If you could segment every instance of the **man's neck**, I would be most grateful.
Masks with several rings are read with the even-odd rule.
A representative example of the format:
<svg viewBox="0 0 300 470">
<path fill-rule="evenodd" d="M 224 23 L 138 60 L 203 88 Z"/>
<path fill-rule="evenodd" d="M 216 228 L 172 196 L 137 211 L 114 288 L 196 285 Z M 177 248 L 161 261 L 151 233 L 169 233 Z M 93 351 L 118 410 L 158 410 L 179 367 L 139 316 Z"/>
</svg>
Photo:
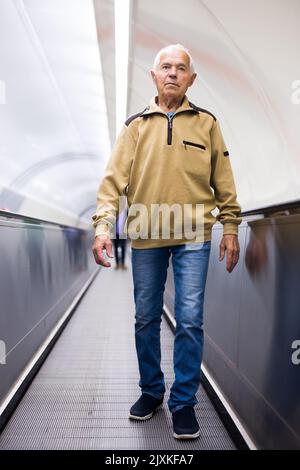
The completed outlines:
<svg viewBox="0 0 300 470">
<path fill-rule="evenodd" d="M 158 104 L 161 109 L 165 112 L 172 112 L 177 110 L 181 105 L 183 101 L 184 97 L 178 98 L 172 97 L 158 96 Z"/>
</svg>

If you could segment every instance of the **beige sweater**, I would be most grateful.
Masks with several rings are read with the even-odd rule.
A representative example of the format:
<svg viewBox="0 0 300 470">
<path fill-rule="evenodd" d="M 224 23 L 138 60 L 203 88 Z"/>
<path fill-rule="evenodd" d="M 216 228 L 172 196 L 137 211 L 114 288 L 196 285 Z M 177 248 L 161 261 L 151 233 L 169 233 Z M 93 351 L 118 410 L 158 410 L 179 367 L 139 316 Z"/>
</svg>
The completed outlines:
<svg viewBox="0 0 300 470">
<path fill-rule="evenodd" d="M 93 225 L 96 229 L 95 236 L 99 235 L 108 228 L 111 233 L 118 213 L 119 196 L 127 196 L 129 212 L 127 232 L 134 248 L 148 248 L 210 240 L 212 227 L 216 219 L 224 225 L 224 234 L 238 234 L 238 225 L 241 221 L 240 212 L 228 151 L 224 142 L 218 121 L 211 113 L 195 106 L 185 96 L 181 106 L 176 110 L 171 122 L 160 107 L 156 104 L 157 98 L 152 98 L 149 106 L 142 112 L 130 117 L 126 122 L 117 140 L 97 194 L 97 209 L 93 217 Z M 192 229 L 196 229 L 197 235 L 192 239 L 188 231 L 182 229 L 185 209 Z M 165 231 L 168 217 L 158 217 L 157 207 L 170 209 L 167 230 Z M 201 205 L 199 214 L 203 216 L 203 225 L 196 217 L 196 204 Z M 182 213 L 174 223 L 175 205 Z M 217 205 L 219 212 L 216 218 L 211 213 Z M 156 212 L 156 220 L 152 217 Z"/>
</svg>

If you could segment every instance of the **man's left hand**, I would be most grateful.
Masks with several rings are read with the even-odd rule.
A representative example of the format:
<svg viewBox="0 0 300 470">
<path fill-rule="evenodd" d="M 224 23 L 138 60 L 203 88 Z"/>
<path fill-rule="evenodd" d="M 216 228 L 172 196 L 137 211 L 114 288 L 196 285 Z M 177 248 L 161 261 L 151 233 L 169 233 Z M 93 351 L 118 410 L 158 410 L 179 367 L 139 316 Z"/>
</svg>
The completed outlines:
<svg viewBox="0 0 300 470">
<path fill-rule="evenodd" d="M 227 252 L 226 255 L 226 268 L 229 273 L 233 270 L 239 259 L 239 255 L 240 249 L 237 235 L 223 235 L 223 237 L 220 244 L 220 250 L 219 261 L 223 260 L 225 255 L 225 251 Z"/>
</svg>

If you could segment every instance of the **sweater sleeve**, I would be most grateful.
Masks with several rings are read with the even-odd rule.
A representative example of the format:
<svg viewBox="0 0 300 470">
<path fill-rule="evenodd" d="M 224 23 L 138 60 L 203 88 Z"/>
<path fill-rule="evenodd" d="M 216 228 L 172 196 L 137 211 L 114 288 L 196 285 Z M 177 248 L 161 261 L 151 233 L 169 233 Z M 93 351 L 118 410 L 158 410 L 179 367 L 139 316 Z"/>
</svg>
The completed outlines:
<svg viewBox="0 0 300 470">
<path fill-rule="evenodd" d="M 95 236 L 105 233 L 113 228 L 119 211 L 119 197 L 125 195 L 129 181 L 130 173 L 134 152 L 135 146 L 133 138 L 128 128 L 124 125 L 118 137 L 105 170 L 105 173 L 97 192 L 97 206 L 95 214 L 92 216 L 93 226 L 95 229 Z"/>
<path fill-rule="evenodd" d="M 212 162 L 211 179 L 210 184 L 214 191 L 216 203 L 219 210 L 217 217 L 217 220 L 223 224 L 223 234 L 232 234 L 236 235 L 238 232 L 238 226 L 242 220 L 240 216 L 241 208 L 237 200 L 236 190 L 228 151 L 225 144 L 218 121 L 215 121 L 211 131 L 211 150 Z"/>
</svg>

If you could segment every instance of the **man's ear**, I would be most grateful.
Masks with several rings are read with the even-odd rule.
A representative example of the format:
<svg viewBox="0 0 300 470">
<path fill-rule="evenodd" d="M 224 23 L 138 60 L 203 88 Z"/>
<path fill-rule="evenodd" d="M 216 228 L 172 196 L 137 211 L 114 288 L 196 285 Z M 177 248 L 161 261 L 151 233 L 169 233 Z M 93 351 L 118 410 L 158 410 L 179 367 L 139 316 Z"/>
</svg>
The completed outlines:
<svg viewBox="0 0 300 470">
<path fill-rule="evenodd" d="M 197 74 L 195 73 L 193 73 L 190 79 L 189 86 L 193 85 L 194 82 L 197 76 Z"/>
<path fill-rule="evenodd" d="M 150 71 L 153 82 L 156 84 L 156 76 L 155 71 L 151 69 Z"/>
</svg>

